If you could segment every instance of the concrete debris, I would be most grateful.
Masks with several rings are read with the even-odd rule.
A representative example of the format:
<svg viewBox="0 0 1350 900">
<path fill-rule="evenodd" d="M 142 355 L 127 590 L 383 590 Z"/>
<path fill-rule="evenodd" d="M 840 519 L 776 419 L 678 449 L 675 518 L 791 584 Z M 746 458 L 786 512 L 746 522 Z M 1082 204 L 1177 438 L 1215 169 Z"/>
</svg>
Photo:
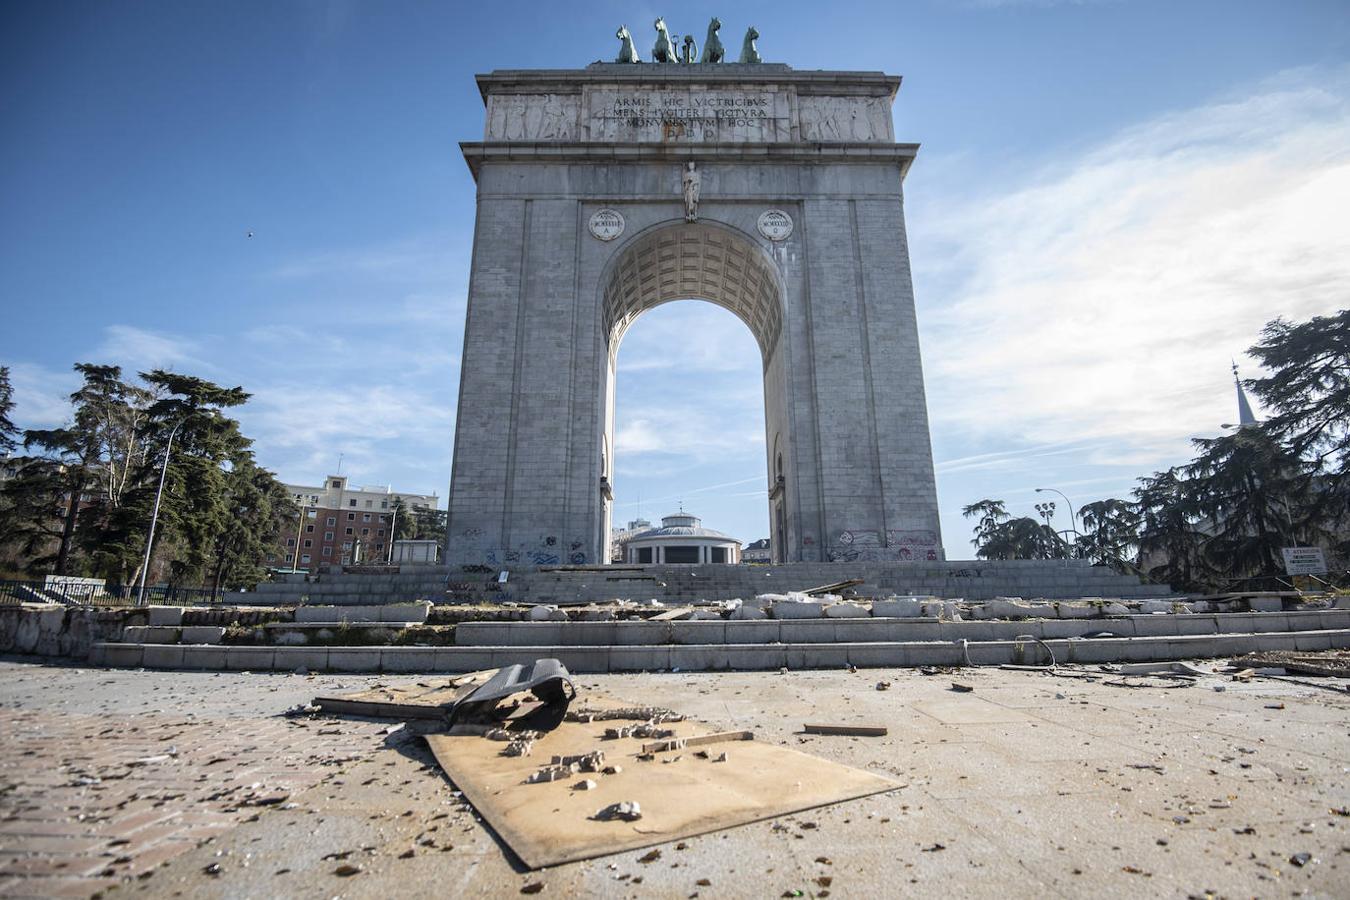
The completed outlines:
<svg viewBox="0 0 1350 900">
<path fill-rule="evenodd" d="M 510 741 L 502 751 L 502 756 L 513 757 L 519 757 L 531 755 L 534 743 L 534 739 L 521 737 L 515 740 Z"/>
<path fill-rule="evenodd" d="M 585 723 L 614 720 L 635 720 L 656 724 L 683 721 L 684 716 L 667 708 L 657 707 L 627 707 L 611 709 L 579 709 L 569 710 L 565 716 L 565 721 Z"/>
<path fill-rule="evenodd" d="M 884 691 L 889 690 L 892 685 L 892 683 L 888 681 L 879 681 L 874 688 L 878 691 Z"/>
<path fill-rule="evenodd" d="M 683 739 L 678 739 L 643 745 L 643 753 L 662 752 L 690 747 L 695 747 L 730 741 L 745 741 L 754 739 L 754 733 L 750 731 L 728 731 L 690 737 Z"/>
<path fill-rule="evenodd" d="M 623 771 L 621 766 L 610 764 L 612 765 L 607 765 L 601 770 L 603 774 L 610 775 L 615 775 L 619 774 Z"/>
<path fill-rule="evenodd" d="M 721 752 L 717 757 L 713 759 L 713 762 L 728 762 L 728 754 L 725 752 Z"/>
<path fill-rule="evenodd" d="M 593 818 L 602 821 L 618 820 L 631 822 L 642 818 L 642 813 L 638 801 L 624 801 L 612 804 L 599 810 Z"/>
<path fill-rule="evenodd" d="M 597 772 L 601 771 L 605 764 L 605 751 L 597 750 L 586 754 L 563 756 L 553 756 L 550 763 L 556 767 L 572 767 L 572 771 Z"/>
<path fill-rule="evenodd" d="M 952 682 L 950 688 L 953 692 L 964 693 L 972 692 L 975 690 L 972 686 L 957 682 Z"/>
<path fill-rule="evenodd" d="M 596 781 L 589 779 L 585 779 L 573 785 L 573 789 L 576 790 L 587 791 L 595 789 L 598 785 Z"/>
<path fill-rule="evenodd" d="M 572 765 L 550 765 L 540 769 L 526 779 L 527 784 L 548 783 L 568 778 L 579 771 L 579 767 Z"/>
</svg>

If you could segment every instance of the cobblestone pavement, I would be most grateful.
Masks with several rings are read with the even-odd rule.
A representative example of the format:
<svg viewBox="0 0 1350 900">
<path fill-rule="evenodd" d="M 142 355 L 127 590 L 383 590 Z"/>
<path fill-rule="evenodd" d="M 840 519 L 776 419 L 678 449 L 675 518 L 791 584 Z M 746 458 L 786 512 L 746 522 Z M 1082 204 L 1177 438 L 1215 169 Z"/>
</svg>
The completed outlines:
<svg viewBox="0 0 1350 900">
<path fill-rule="evenodd" d="M 142 876 L 202 842 L 257 817 L 264 807 L 284 807 L 291 798 L 382 745 L 386 724 L 285 717 L 286 700 L 270 702 L 270 715 L 257 708 L 257 698 L 239 697 L 239 706 L 197 712 L 189 691 L 137 683 L 136 673 L 36 667 L 1 663 L 0 714 L 0 896 L 85 896 Z M 67 712 L 21 706 L 26 682 L 49 703 L 111 706 L 109 712 Z M 316 679 L 287 676 L 259 676 L 292 684 L 285 698 L 306 703 L 316 692 Z M 238 675 L 194 679 L 215 689 L 217 705 L 233 692 Z M 61 697 L 63 681 L 84 691 L 80 697 Z M 99 704 L 99 687 L 88 682 L 100 681 L 107 700 Z"/>
</svg>

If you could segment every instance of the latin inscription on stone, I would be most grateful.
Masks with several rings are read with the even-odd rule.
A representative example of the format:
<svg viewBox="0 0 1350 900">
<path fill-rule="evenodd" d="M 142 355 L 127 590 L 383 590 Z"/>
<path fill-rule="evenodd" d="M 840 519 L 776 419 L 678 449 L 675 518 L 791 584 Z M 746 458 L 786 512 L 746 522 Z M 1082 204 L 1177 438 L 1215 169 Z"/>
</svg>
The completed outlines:
<svg viewBox="0 0 1350 900">
<path fill-rule="evenodd" d="M 793 221 L 787 213 L 781 210 L 774 209 L 766 211 L 759 216 L 757 222 L 758 231 L 766 238 L 776 242 L 785 240 L 791 235 L 793 228 Z"/>
<path fill-rule="evenodd" d="M 596 89 L 590 93 L 590 140 L 657 142 L 770 141 L 790 140 L 790 104 L 787 96 L 779 91 L 745 90 L 632 90 Z"/>
<path fill-rule="evenodd" d="M 611 208 L 606 208 L 597 211 L 590 216 L 589 223 L 590 233 L 596 238 L 602 241 L 610 241 L 615 239 L 623 233 L 625 226 L 625 220 L 621 213 Z"/>
</svg>

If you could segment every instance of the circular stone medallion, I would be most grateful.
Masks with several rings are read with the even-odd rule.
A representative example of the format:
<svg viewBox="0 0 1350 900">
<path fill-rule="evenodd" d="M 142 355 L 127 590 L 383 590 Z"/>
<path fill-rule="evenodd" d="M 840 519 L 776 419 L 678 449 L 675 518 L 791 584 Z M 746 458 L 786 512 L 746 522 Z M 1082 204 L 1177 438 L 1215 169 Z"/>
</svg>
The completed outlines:
<svg viewBox="0 0 1350 900">
<path fill-rule="evenodd" d="M 757 226 L 759 231 L 765 238 L 776 242 L 786 240 L 791 234 L 793 230 L 793 221 L 787 213 L 781 210 L 773 209 L 764 212 L 758 217 Z"/>
<path fill-rule="evenodd" d="M 590 215 L 589 224 L 590 233 L 596 238 L 602 241 L 610 241 L 615 239 L 623 233 L 625 226 L 625 220 L 621 213 L 611 208 L 603 208 Z"/>
</svg>

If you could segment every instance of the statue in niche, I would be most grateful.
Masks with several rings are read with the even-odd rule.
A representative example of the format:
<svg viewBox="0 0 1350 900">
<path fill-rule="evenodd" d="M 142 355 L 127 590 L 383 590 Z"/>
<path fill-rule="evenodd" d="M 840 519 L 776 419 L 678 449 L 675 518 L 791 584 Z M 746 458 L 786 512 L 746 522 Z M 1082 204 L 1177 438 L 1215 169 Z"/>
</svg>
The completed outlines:
<svg viewBox="0 0 1350 900">
<path fill-rule="evenodd" d="M 698 49 L 695 38 L 691 35 L 685 35 L 683 42 L 683 50 L 681 60 L 684 64 L 691 64 L 697 61 Z"/>
<path fill-rule="evenodd" d="M 682 183 L 686 222 L 692 223 L 697 221 L 697 211 L 699 200 L 701 184 L 701 174 L 697 171 L 695 161 L 687 163 L 682 175 Z"/>
<path fill-rule="evenodd" d="M 739 62 L 743 64 L 757 64 L 762 63 L 762 59 L 757 49 L 755 42 L 760 35 L 755 26 L 750 26 L 745 35 Z"/>
<path fill-rule="evenodd" d="M 677 52 L 672 42 L 663 17 L 658 17 L 655 21 L 654 26 L 657 32 L 657 38 L 651 54 L 654 63 L 679 63 Z"/>
<path fill-rule="evenodd" d="M 719 18 L 713 16 L 708 27 L 703 52 L 699 62 L 704 63 L 724 63 L 725 53 L 724 47 L 720 40 L 718 33 L 722 25 Z"/>
<path fill-rule="evenodd" d="M 619 54 L 614 62 L 621 63 L 638 63 L 642 62 L 635 47 L 632 37 L 625 25 L 621 25 L 615 35 L 621 42 Z"/>
</svg>

